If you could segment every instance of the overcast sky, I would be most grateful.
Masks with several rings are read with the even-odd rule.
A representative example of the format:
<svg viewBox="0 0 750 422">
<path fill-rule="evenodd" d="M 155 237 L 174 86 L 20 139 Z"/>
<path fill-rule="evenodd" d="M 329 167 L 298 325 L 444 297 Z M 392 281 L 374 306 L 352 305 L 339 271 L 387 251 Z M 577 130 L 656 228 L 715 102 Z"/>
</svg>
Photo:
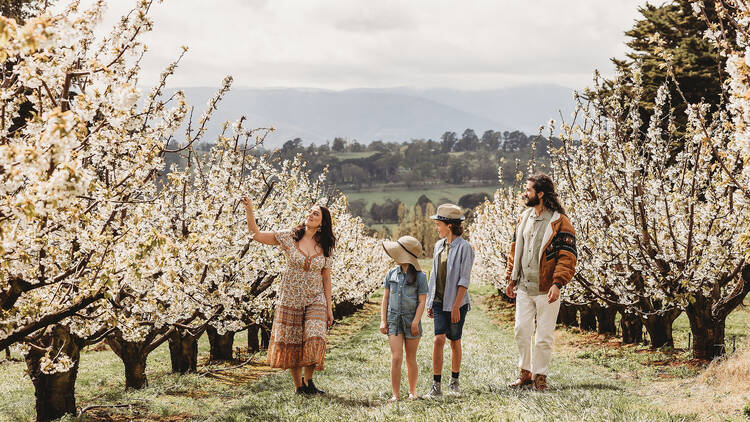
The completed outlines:
<svg viewBox="0 0 750 422">
<path fill-rule="evenodd" d="M 589 85 L 594 68 L 611 75 L 610 56 L 622 57 L 626 51 L 624 31 L 631 27 L 644 0 L 474 0 L 460 1 L 434 0 L 219 0 L 168 0 L 153 6 L 154 31 L 146 37 L 150 50 L 144 62 L 142 84 L 151 85 L 166 64 L 178 55 L 182 44 L 191 48 L 171 82 L 172 86 L 217 86 L 226 74 L 233 75 L 235 87 L 303 87 L 333 89 L 394 87 L 474 89 L 488 89 L 535 83 L 553 83 L 576 89 Z M 111 0 L 101 31 L 108 31 L 115 19 L 125 13 L 133 3 L 128 0 Z"/>
</svg>

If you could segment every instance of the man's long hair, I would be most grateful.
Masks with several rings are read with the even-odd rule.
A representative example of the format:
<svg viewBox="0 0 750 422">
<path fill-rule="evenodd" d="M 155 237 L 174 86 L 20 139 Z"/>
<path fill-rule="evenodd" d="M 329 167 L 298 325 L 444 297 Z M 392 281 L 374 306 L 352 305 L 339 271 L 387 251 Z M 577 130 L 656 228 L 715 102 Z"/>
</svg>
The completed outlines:
<svg viewBox="0 0 750 422">
<path fill-rule="evenodd" d="M 532 182 L 534 190 L 538 193 L 543 192 L 542 200 L 544 207 L 552 211 L 556 211 L 562 214 L 566 214 L 562 205 L 561 205 L 552 180 L 547 174 L 541 173 L 537 173 L 527 178 L 527 181 Z"/>
</svg>

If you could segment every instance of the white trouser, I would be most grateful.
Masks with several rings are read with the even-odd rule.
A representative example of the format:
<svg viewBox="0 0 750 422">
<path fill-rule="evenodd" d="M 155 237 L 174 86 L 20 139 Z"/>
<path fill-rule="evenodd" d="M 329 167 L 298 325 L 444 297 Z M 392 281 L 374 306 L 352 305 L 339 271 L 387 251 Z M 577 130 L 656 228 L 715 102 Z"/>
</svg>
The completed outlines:
<svg viewBox="0 0 750 422">
<path fill-rule="evenodd" d="M 514 330 L 516 343 L 520 354 L 519 367 L 529 371 L 533 374 L 539 374 L 546 375 L 551 358 L 554 338 L 554 330 L 560 306 L 560 299 L 548 304 L 546 294 L 531 296 L 522 291 L 517 291 L 516 303 L 515 326 Z M 532 334 L 534 338 L 533 357 L 531 340 Z M 534 324 L 536 316 L 536 333 Z"/>
</svg>

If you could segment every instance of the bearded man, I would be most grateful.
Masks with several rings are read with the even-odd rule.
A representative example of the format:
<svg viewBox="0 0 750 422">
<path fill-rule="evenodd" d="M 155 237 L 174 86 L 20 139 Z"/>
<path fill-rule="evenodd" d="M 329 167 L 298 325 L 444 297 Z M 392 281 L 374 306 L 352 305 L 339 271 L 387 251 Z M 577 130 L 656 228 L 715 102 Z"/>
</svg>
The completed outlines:
<svg viewBox="0 0 750 422">
<path fill-rule="evenodd" d="M 545 174 L 537 174 L 528 178 L 523 198 L 528 209 L 519 218 L 511 245 L 506 272 L 507 286 L 506 295 L 516 299 L 516 308 L 514 334 L 519 353 L 520 376 L 508 386 L 515 388 L 533 386 L 537 391 L 547 390 L 547 371 L 551 360 L 555 327 L 560 305 L 560 289 L 572 279 L 577 261 L 575 232 L 559 201 L 551 178 Z M 533 335 L 534 339 L 533 351 L 531 341 Z"/>
</svg>

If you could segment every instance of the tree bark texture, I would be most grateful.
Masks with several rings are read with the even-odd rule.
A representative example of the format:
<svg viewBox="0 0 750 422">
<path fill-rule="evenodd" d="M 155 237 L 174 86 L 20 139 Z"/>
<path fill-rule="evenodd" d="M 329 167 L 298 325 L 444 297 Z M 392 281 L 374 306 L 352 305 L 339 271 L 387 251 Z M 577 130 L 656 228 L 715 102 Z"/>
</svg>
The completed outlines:
<svg viewBox="0 0 750 422">
<path fill-rule="evenodd" d="M 579 307 L 580 317 L 580 325 L 581 329 L 589 331 L 595 331 L 597 328 L 596 321 L 596 317 L 594 312 L 589 305 Z"/>
<path fill-rule="evenodd" d="M 636 314 L 620 311 L 621 317 L 620 323 L 623 343 L 628 344 L 632 344 L 641 343 L 643 340 L 643 323 L 641 317 Z"/>
<path fill-rule="evenodd" d="M 681 311 L 679 310 L 673 310 L 658 314 L 649 315 L 644 322 L 644 324 L 648 333 L 652 349 L 656 349 L 665 346 L 670 347 L 674 347 L 674 343 L 672 331 L 672 326 L 675 319 L 680 315 Z"/>
<path fill-rule="evenodd" d="M 218 334 L 217 330 L 210 325 L 206 330 L 209 339 L 210 347 L 210 361 L 229 361 L 233 360 L 233 350 L 234 332 L 228 332 L 224 334 Z"/>
<path fill-rule="evenodd" d="M 596 316 L 598 327 L 598 334 L 605 334 L 616 335 L 616 326 L 615 321 L 617 310 L 615 306 L 607 305 L 603 306 L 596 303 L 591 305 Z"/>
<path fill-rule="evenodd" d="M 579 326 L 577 314 L 577 310 L 575 306 L 562 301 L 559 313 L 557 323 L 567 327 L 577 327 Z"/>
<path fill-rule="evenodd" d="M 191 335 L 186 329 L 177 329 L 172 332 L 169 339 L 169 346 L 172 369 L 172 373 L 185 373 L 197 371 L 198 350 L 198 340 L 201 334 L 195 335 Z"/>
<path fill-rule="evenodd" d="M 28 370 L 34 387 L 36 400 L 35 405 L 38 421 L 50 421 L 60 418 L 66 414 L 76 414 L 75 385 L 80 357 L 81 341 L 72 334 L 66 326 L 58 325 L 52 325 L 45 330 L 38 345 L 49 349 L 49 356 L 53 358 L 59 355 L 67 355 L 73 362 L 73 366 L 66 372 L 46 374 L 41 371 L 41 360 L 46 353 L 33 347 L 25 358 Z"/>
</svg>

